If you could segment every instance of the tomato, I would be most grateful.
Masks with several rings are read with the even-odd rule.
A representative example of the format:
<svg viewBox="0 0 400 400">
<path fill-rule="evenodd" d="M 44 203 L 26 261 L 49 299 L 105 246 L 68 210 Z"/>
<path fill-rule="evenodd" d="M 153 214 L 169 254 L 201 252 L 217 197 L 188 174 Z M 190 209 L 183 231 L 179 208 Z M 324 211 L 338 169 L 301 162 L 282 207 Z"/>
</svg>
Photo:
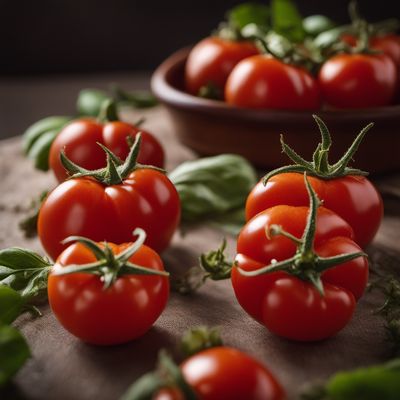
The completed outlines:
<svg viewBox="0 0 400 400">
<path fill-rule="evenodd" d="M 183 362 L 180 368 L 184 377 L 186 382 L 192 387 L 199 399 L 204 400 L 218 400 L 225 399 L 248 400 L 280 400 L 286 398 L 283 389 L 271 373 L 264 366 L 254 359 L 241 351 L 227 347 L 215 347 L 196 354 Z M 173 388 L 160 391 L 155 397 L 156 400 L 180 400 L 184 398 L 180 392 Z"/>
<path fill-rule="evenodd" d="M 142 142 L 138 158 L 138 162 L 162 168 L 164 165 L 164 152 L 162 147 L 158 140 L 151 134 L 125 122 L 118 121 L 114 121 L 103 123 L 99 122 L 94 119 L 81 119 L 72 122 L 62 129 L 52 144 L 49 156 L 49 164 L 58 181 L 62 183 L 68 176 L 60 160 L 60 152 L 63 148 L 65 153 L 70 160 L 84 168 L 92 170 L 104 167 L 106 166 L 106 156 L 104 152 L 97 143 L 103 144 L 124 161 L 130 151 L 127 140 L 128 137 L 134 139 L 139 131 L 142 133 Z"/>
<path fill-rule="evenodd" d="M 327 60 L 322 66 L 319 73 L 318 79 L 323 97 L 327 104 L 333 107 L 340 108 L 361 108 L 376 107 L 388 105 L 392 102 L 395 93 L 397 78 L 396 68 L 392 60 L 386 54 L 346 54 L 342 53 L 334 56 Z"/>
<path fill-rule="evenodd" d="M 385 54 L 389 56 L 394 62 L 398 69 L 400 66 L 400 36 L 393 34 L 387 34 L 382 36 L 376 36 L 370 39 L 370 44 L 372 49 L 381 50 Z"/>
<path fill-rule="evenodd" d="M 57 276 L 55 272 L 72 265 L 76 267 L 97 261 L 95 255 L 81 243 L 74 243 L 61 253 L 52 269 L 48 279 L 48 296 L 51 309 L 64 328 L 77 337 L 88 343 L 100 345 L 107 345 L 123 343 L 141 336 L 149 330 L 166 306 L 169 294 L 169 282 L 167 276 L 130 274 L 119 275 L 109 288 L 104 288 L 104 280 L 98 275 L 90 273 L 73 273 Z M 158 271 L 164 271 L 163 263 L 158 254 L 149 247 L 143 245 L 129 258 L 129 262 Z M 108 242 L 107 244 L 116 256 L 128 248 L 129 244 L 116 245 Z"/>
<path fill-rule="evenodd" d="M 226 84 L 225 95 L 227 103 L 241 107 L 255 108 L 305 110 L 317 109 L 320 105 L 320 94 L 317 82 L 305 69 L 284 63 L 276 59 L 266 55 L 257 55 L 245 59 L 239 63 L 232 71 Z"/>
<path fill-rule="evenodd" d="M 117 171 L 111 172 L 111 166 L 117 167 L 109 160 L 108 167 L 101 171 L 93 171 L 91 177 L 85 177 L 86 173 L 83 169 L 83 176 L 68 180 L 62 183 L 48 195 L 41 207 L 38 218 L 38 235 L 45 250 L 54 260 L 66 246 L 60 243 L 64 238 L 73 235 L 84 236 L 96 241 L 109 241 L 115 243 L 124 243 L 131 239 L 132 231 L 137 227 L 143 228 L 147 232 L 146 244 L 158 252 L 165 249 L 178 225 L 180 218 L 180 199 L 175 187 L 165 174 L 157 170 L 136 165 L 134 160 L 139 143 L 139 138 L 131 149 L 130 154 L 124 164 L 119 166 L 121 174 L 117 176 Z"/>
<path fill-rule="evenodd" d="M 362 247 L 367 246 L 373 239 L 380 225 L 383 215 L 383 204 L 381 196 L 372 183 L 365 176 L 354 176 L 350 175 L 327 180 L 309 176 L 309 181 L 326 208 L 331 209 L 349 223 L 353 229 L 355 235 L 354 240 Z M 308 205 L 309 201 L 306 188 L 302 174 L 296 173 L 283 173 L 271 177 L 265 187 L 262 181 L 257 184 L 248 196 L 246 204 L 246 219 L 248 220 L 260 212 L 271 207 L 278 205 L 304 206 Z"/>
<path fill-rule="evenodd" d="M 247 57 L 257 54 L 258 50 L 252 43 L 245 41 L 232 41 L 216 37 L 207 37 L 195 45 L 188 57 L 185 68 L 185 79 L 186 89 L 190 94 L 198 95 L 201 88 L 211 84 L 214 87 L 218 89 L 223 93 L 225 84 L 229 74 L 238 62 Z"/>
<path fill-rule="evenodd" d="M 331 210 L 321 207 L 317 211 L 315 234 L 312 244 L 312 251 L 304 253 L 298 263 L 290 263 L 290 269 L 254 276 L 243 275 L 239 270 L 254 271 L 274 263 L 289 259 L 297 254 L 296 244 L 285 235 L 278 235 L 268 238 L 266 233 L 272 225 L 278 225 L 285 231 L 297 238 L 302 237 L 309 217 L 309 208 L 278 205 L 261 212 L 246 223 L 238 238 L 237 247 L 237 254 L 231 276 L 232 285 L 238 301 L 245 310 L 255 319 L 267 327 L 271 332 L 289 339 L 301 341 L 312 341 L 325 339 L 338 333 L 350 320 L 355 308 L 356 300 L 360 298 L 366 287 L 368 279 L 368 262 L 365 257 L 361 257 L 360 248 L 352 239 L 353 233 L 349 224 Z M 322 272 L 320 278 L 322 282 L 324 294 L 320 293 L 310 280 L 303 279 L 310 273 L 315 273 L 319 262 L 317 257 L 331 257 L 352 253 L 358 254 L 357 258 L 349 260 Z"/>
</svg>

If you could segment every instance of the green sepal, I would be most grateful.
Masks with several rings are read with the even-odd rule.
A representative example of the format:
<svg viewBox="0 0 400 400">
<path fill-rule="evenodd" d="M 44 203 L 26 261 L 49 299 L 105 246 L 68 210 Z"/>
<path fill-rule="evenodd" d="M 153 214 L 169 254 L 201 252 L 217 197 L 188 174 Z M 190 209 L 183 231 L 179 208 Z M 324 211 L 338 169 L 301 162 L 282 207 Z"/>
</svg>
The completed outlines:
<svg viewBox="0 0 400 400">
<path fill-rule="evenodd" d="M 329 152 L 332 142 L 330 134 L 328 129 L 324 122 L 316 115 L 312 115 L 319 128 L 321 135 L 321 141 L 314 152 L 312 162 L 306 161 L 284 142 L 282 135 L 281 138 L 282 151 L 295 163 L 290 165 L 278 168 L 267 173 L 262 179 L 265 186 L 269 179 L 274 176 L 282 173 L 293 172 L 300 172 L 307 173 L 308 176 L 314 176 L 324 180 L 328 180 L 350 175 L 367 176 L 368 172 L 353 168 L 348 166 L 367 132 L 373 127 L 373 123 L 366 125 L 356 137 L 351 145 L 342 157 L 334 164 L 329 164 L 328 160 L 329 156 Z"/>
<path fill-rule="evenodd" d="M 156 106 L 158 102 L 155 96 L 151 92 L 143 90 L 130 91 L 126 91 L 116 85 L 112 85 L 111 90 L 113 94 L 116 101 L 120 104 L 125 104 L 139 109 L 146 108 L 150 108 Z"/>
<path fill-rule="evenodd" d="M 223 344 L 220 334 L 219 329 L 215 327 L 213 328 L 209 328 L 205 326 L 199 326 L 201 327 L 192 328 L 186 332 L 183 336 L 181 340 L 180 346 L 181 350 L 185 357 L 188 357 L 207 349 L 215 347 L 222 346 Z"/>
</svg>

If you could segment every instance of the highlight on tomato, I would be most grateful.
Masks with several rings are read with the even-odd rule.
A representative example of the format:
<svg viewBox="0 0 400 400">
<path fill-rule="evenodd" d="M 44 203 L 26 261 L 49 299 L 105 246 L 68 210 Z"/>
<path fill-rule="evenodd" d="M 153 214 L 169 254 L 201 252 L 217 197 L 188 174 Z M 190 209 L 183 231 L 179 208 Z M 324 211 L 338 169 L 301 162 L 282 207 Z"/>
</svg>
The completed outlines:
<svg viewBox="0 0 400 400">
<path fill-rule="evenodd" d="M 70 244 L 58 257 L 48 277 L 48 298 L 52 311 L 65 329 L 75 336 L 88 343 L 99 345 L 112 345 L 127 342 L 143 335 L 149 330 L 165 308 L 169 294 L 169 286 L 168 273 L 164 271 L 163 262 L 155 251 L 143 244 L 146 236 L 142 229 L 138 228 L 132 233 L 138 236 L 135 242 L 117 245 L 110 242 L 96 243 L 87 238 L 75 236 L 65 239 L 64 243 Z"/>
<path fill-rule="evenodd" d="M 237 300 L 247 313 L 275 334 L 295 341 L 315 341 L 328 338 L 336 334 L 348 324 L 353 314 L 358 299 L 362 296 L 368 282 L 368 257 L 352 239 L 353 233 L 351 226 L 333 211 L 323 207 L 310 183 L 304 174 L 305 185 L 309 196 L 309 207 L 280 205 L 269 208 L 261 212 L 246 223 L 238 238 L 237 253 L 231 275 L 231 281 Z"/>
<path fill-rule="evenodd" d="M 378 191 L 367 177 L 367 172 L 348 166 L 365 135 L 373 125 L 372 123 L 363 128 L 340 160 L 333 164 L 329 164 L 329 151 L 332 144 L 332 140 L 328 129 L 324 122 L 317 116 L 313 115 L 321 133 L 322 139 L 314 153 L 312 161 L 307 161 L 300 156 L 286 144 L 281 136 L 282 151 L 294 162 L 290 165 L 281 167 L 268 173 L 254 188 L 249 195 L 246 204 L 246 220 L 250 219 L 260 212 L 271 207 L 278 205 L 308 206 L 309 200 L 302 173 L 307 172 L 310 184 L 324 203 L 324 207 L 329 208 L 350 224 L 354 231 L 354 239 L 363 249 L 371 242 L 379 229 L 383 216 L 383 201 Z"/>
<path fill-rule="evenodd" d="M 164 151 L 158 140 L 150 133 L 139 128 L 139 124 L 133 125 L 126 122 L 119 121 L 117 113 L 116 103 L 111 100 L 106 100 L 102 105 L 101 111 L 97 119 L 87 117 L 75 120 L 66 125 L 56 137 L 51 146 L 49 156 L 49 164 L 57 180 L 61 182 L 68 178 L 68 174 L 61 161 L 59 153 L 63 150 L 68 158 L 76 164 L 86 169 L 93 170 L 106 167 L 107 161 L 106 153 L 99 147 L 98 143 L 100 143 L 112 151 L 115 155 L 121 159 L 126 159 L 129 153 L 130 147 L 133 143 L 138 133 L 141 132 L 141 145 L 137 161 L 143 164 L 153 165 L 160 168 L 164 168 Z"/>
<path fill-rule="evenodd" d="M 220 340 L 215 342 L 215 337 L 210 339 L 201 337 L 207 333 L 195 329 L 191 332 L 196 336 L 193 341 L 206 340 L 205 349 L 199 348 L 196 353 L 187 358 L 178 366 L 165 351 L 160 351 L 157 369 L 153 372 L 148 373 L 135 382 L 122 397 L 121 400 L 135 400 L 147 398 L 157 400 L 181 400 L 185 399 L 218 400 L 226 399 L 249 400 L 282 400 L 286 398 L 284 390 L 271 372 L 262 364 L 254 358 L 239 350 L 230 347 L 224 346 Z"/>
<path fill-rule="evenodd" d="M 70 161 L 63 151 L 60 154 L 62 163 L 72 178 L 62 183 L 51 192 L 44 201 L 40 209 L 38 219 L 38 235 L 45 250 L 53 260 L 65 249 L 66 245 L 60 242 L 70 235 L 84 236 L 95 241 L 108 241 L 119 244 L 131 241 L 131 232 L 137 227 L 144 229 L 147 233 L 146 244 L 158 252 L 164 250 L 169 243 L 179 223 L 180 217 L 180 200 L 174 185 L 162 171 L 154 167 L 142 165 L 136 161 L 140 150 L 141 135 L 138 134 L 125 162 L 100 143 L 100 147 L 107 153 L 107 167 L 91 171 L 81 167 Z"/>
</svg>

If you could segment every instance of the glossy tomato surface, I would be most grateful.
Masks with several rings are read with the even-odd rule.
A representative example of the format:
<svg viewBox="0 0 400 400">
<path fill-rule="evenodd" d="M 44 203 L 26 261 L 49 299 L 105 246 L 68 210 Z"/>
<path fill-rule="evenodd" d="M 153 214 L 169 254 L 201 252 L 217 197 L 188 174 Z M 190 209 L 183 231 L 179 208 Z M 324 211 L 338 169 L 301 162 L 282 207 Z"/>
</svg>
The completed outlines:
<svg viewBox="0 0 400 400">
<path fill-rule="evenodd" d="M 281 235 L 268 238 L 265 231 L 273 224 L 279 225 L 297 238 L 301 237 L 305 228 L 308 214 L 308 207 L 297 207 L 281 205 L 262 211 L 246 223 L 238 238 L 235 265 L 232 270 L 231 280 L 238 301 L 245 310 L 254 318 L 276 334 L 289 339 L 303 341 L 312 341 L 324 339 L 336 334 L 348 323 L 353 314 L 356 301 L 364 292 L 368 279 L 368 260 L 364 257 L 359 257 L 353 260 L 339 265 L 322 274 L 322 279 L 325 293 L 323 297 L 312 284 L 284 272 L 278 272 L 251 277 L 240 274 L 237 267 L 247 271 L 256 270 L 273 262 L 285 260 L 293 256 L 296 251 L 296 245 L 289 239 Z M 322 207 L 318 208 L 314 249 L 317 255 L 327 257 L 361 251 L 360 247 L 352 240 L 353 232 L 349 224 L 331 210 Z"/>
<path fill-rule="evenodd" d="M 247 57 L 257 54 L 258 50 L 252 43 L 244 41 L 233 41 L 227 40 L 217 37 L 208 37 L 199 42 L 191 51 L 188 57 L 185 68 L 185 77 L 186 89 L 190 94 L 198 95 L 201 88 L 210 84 L 219 89 L 223 92 L 226 81 L 231 71 L 238 62 Z"/>
<path fill-rule="evenodd" d="M 397 81 L 397 76 L 396 67 L 392 59 L 384 54 L 339 54 L 327 60 L 320 69 L 318 79 L 323 97 L 327 104 L 333 107 L 340 108 L 363 108 L 385 106 L 391 104 L 395 94 Z"/>
<path fill-rule="evenodd" d="M 304 69 L 287 64 L 266 55 L 256 55 L 239 62 L 230 75 L 226 84 L 225 95 L 227 103 L 237 106 L 242 107 L 262 109 L 271 109 L 308 110 L 318 109 L 320 105 L 320 93 L 318 85 L 315 79 Z"/>
<path fill-rule="evenodd" d="M 38 220 L 38 232 L 42 245 L 47 252 L 54 260 L 66 246 L 59 243 L 65 238 L 72 235 L 84 236 L 96 241 L 108 241 L 119 244 L 132 240 L 132 231 L 139 226 L 147 232 L 146 244 L 158 252 L 166 248 L 179 223 L 180 217 L 180 199 L 174 186 L 167 176 L 160 172 L 152 169 L 137 169 L 121 185 L 106 186 L 90 178 L 71 179 L 62 183 L 47 196 L 40 210 Z"/>
<path fill-rule="evenodd" d="M 383 204 L 381 196 L 375 187 L 367 178 L 360 176 L 348 176 L 329 180 L 324 180 L 309 176 L 309 181 L 326 208 L 331 209 L 349 223 L 355 232 L 354 240 L 363 248 L 372 241 L 377 232 L 383 217 Z M 303 174 L 293 173 L 285 173 L 271 177 L 265 187 L 261 181 L 257 184 L 249 195 L 246 204 L 246 219 L 248 220 L 263 210 L 277 205 L 308 206 L 309 202 L 309 197 L 304 182 Z"/>
<path fill-rule="evenodd" d="M 276 379 L 267 368 L 253 358 L 238 350 L 227 347 L 216 347 L 201 352 L 191 357 L 182 363 L 181 368 L 184 377 L 186 381 L 194 390 L 199 399 L 204 400 L 221 400 L 225 399 L 246 400 L 284 400 L 285 394 L 281 386 Z M 156 396 L 156 400 L 180 400 L 184 398 L 177 390 L 163 390 Z"/>
<path fill-rule="evenodd" d="M 85 273 L 75 273 L 64 275 L 56 275 L 51 271 L 48 281 L 48 296 L 50 305 L 55 315 L 64 328 L 77 337 L 88 343 L 100 345 L 109 345 L 127 342 L 141 336 L 148 331 L 165 308 L 169 294 L 169 280 L 166 276 L 146 275 L 125 275 L 120 277 L 108 288 L 104 290 L 104 282 L 97 275 Z M 76 243 L 71 245 L 60 255 L 55 264 L 52 271 L 56 271 L 72 264 L 78 265 L 95 262 L 96 258 L 90 250 L 80 243 Z M 130 259 L 131 262 L 148 268 L 160 271 L 164 270 L 163 264 L 158 254 L 144 244 Z M 124 244 L 119 246 L 108 243 L 115 255 L 127 248 L 128 244 Z"/>
<path fill-rule="evenodd" d="M 142 140 L 138 157 L 138 162 L 144 164 L 152 165 L 161 168 L 164 166 L 164 151 L 158 140 L 151 134 L 125 122 L 117 121 L 108 122 L 104 124 L 100 123 L 93 119 L 83 119 L 74 121 L 69 124 L 58 134 L 51 147 L 49 157 L 49 164 L 57 179 L 60 182 L 64 181 L 68 176 L 66 171 L 60 161 L 60 152 L 63 148 L 68 158 L 76 164 L 84 168 L 91 170 L 98 169 L 106 166 L 106 154 L 97 143 L 103 144 L 124 161 L 129 152 L 129 147 L 127 138 L 134 140 L 138 132 L 141 132 Z"/>
</svg>

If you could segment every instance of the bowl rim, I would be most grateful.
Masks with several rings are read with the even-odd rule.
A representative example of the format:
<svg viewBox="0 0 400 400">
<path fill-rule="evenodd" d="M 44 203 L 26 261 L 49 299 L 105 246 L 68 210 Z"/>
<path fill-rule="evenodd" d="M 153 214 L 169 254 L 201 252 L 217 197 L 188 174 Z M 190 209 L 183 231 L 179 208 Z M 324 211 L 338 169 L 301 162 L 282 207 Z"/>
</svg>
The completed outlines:
<svg viewBox="0 0 400 400">
<path fill-rule="evenodd" d="M 382 107 L 367 108 L 361 109 L 319 110 L 269 110 L 251 109 L 229 105 L 225 102 L 221 101 L 201 98 L 182 91 L 172 85 L 169 80 L 173 73 L 178 69 L 183 67 L 190 51 L 192 47 L 185 47 L 173 53 L 159 65 L 152 75 L 151 80 L 151 88 L 153 93 L 160 102 L 172 107 L 189 111 L 194 111 L 212 115 L 256 122 L 261 121 L 265 122 L 291 119 L 295 118 L 298 124 L 302 120 L 309 122 L 311 114 L 317 114 L 323 119 L 330 119 L 334 118 L 338 121 L 345 122 L 348 120 L 355 121 L 362 119 L 367 119 L 375 122 L 390 117 L 400 117 L 400 105 L 393 105 Z"/>
</svg>

